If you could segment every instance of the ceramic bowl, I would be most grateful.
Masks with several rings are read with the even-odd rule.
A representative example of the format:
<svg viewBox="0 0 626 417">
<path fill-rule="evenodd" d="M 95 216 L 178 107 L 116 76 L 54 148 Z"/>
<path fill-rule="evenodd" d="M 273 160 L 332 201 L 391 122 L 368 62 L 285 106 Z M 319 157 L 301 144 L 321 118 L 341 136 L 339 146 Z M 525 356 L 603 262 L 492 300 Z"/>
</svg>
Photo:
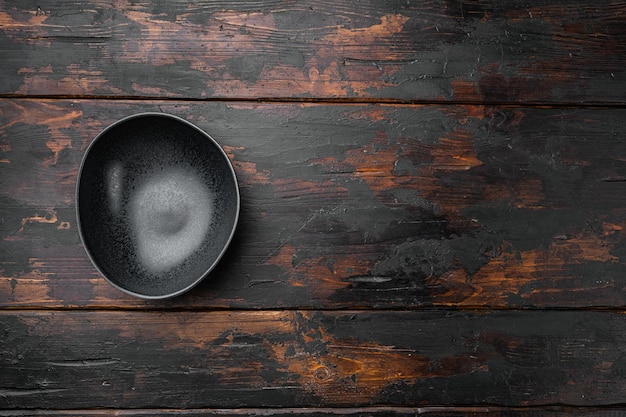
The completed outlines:
<svg viewBox="0 0 626 417">
<path fill-rule="evenodd" d="M 219 144 L 206 133 L 191 123 L 176 116 L 160 113 L 142 113 L 127 117 L 109 126 L 96 136 L 86 151 L 78 175 L 76 200 L 79 233 L 84 246 L 93 264 L 105 279 L 120 290 L 138 297 L 153 299 L 173 297 L 188 291 L 206 277 L 222 257 L 233 237 L 239 217 L 240 198 L 236 175 L 228 157 Z"/>
</svg>

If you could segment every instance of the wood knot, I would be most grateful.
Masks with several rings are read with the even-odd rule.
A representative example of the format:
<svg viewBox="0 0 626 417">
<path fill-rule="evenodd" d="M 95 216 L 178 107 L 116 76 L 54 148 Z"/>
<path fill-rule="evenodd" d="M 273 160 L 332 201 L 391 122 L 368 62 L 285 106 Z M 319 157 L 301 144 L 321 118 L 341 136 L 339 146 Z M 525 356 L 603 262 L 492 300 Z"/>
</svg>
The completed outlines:
<svg viewBox="0 0 626 417">
<path fill-rule="evenodd" d="M 331 376 L 331 370 L 326 367 L 322 366 L 322 367 L 317 368 L 314 373 L 315 380 L 322 381 L 328 380 Z"/>
<path fill-rule="evenodd" d="M 320 75 L 319 72 L 320 71 L 316 68 L 314 67 L 309 69 L 308 74 L 309 78 L 311 82 L 314 82 L 318 80 Z"/>
<path fill-rule="evenodd" d="M 69 222 L 65 221 L 61 222 L 60 223 L 57 227 L 57 230 L 68 230 L 71 228 L 71 224 Z"/>
</svg>

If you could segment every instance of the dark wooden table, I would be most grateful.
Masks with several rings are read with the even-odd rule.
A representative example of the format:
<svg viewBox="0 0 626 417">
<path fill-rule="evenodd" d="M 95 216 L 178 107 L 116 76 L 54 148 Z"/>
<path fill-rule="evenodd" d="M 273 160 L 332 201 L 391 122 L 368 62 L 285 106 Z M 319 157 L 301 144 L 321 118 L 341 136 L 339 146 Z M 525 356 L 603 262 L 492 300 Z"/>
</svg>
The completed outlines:
<svg viewBox="0 0 626 417">
<path fill-rule="evenodd" d="M 168 415 L 427 416 L 624 416 L 626 410 L 626 1 L 610 0 L 278 1 L 28 1 L 0 0 L 0 410 L 0 415 Z M 240 182 L 242 202 L 240 224 L 233 242 L 216 271 L 192 292 L 168 301 L 146 301 L 128 296 L 109 286 L 89 262 L 78 235 L 74 206 L 77 171 L 86 147 L 100 130 L 124 116 L 143 111 L 164 111 L 192 121 L 220 142 L 231 159 Z"/>
</svg>

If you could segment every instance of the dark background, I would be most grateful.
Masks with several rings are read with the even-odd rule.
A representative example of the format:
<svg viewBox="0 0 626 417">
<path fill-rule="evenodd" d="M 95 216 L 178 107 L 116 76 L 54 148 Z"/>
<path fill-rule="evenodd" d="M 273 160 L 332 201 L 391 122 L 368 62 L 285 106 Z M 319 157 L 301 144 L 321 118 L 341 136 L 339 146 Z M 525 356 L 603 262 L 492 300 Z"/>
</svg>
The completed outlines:
<svg viewBox="0 0 626 417">
<path fill-rule="evenodd" d="M 121 1 L 0 1 L 0 415 L 185 415 L 412 416 L 621 416 L 626 414 L 626 236 L 626 139 L 626 3 L 622 1 L 291 1 L 209 2 Z M 165 111 L 193 122 L 217 140 L 230 157 L 239 180 L 242 202 L 239 228 L 221 264 L 205 281 L 184 296 L 162 302 L 129 297 L 107 284 L 90 263 L 78 236 L 74 204 L 77 172 L 85 149 L 98 132 L 118 119 L 143 111 Z"/>
</svg>

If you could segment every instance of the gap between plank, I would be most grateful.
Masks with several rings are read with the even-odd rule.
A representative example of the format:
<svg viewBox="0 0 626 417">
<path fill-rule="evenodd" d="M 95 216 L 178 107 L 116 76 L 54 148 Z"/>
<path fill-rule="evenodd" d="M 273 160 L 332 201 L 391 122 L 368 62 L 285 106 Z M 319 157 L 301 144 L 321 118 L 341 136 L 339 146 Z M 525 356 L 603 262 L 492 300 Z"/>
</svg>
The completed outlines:
<svg viewBox="0 0 626 417">
<path fill-rule="evenodd" d="M 234 409 L 204 408 L 181 409 L 169 408 L 146 408 L 130 409 L 108 408 L 86 409 L 40 409 L 18 410 L 0 410 L 0 416 L 31 416 L 46 415 L 107 416 L 113 413 L 118 416 L 171 415 L 203 416 L 207 415 L 242 416 L 307 415 L 339 415 L 344 416 L 370 414 L 408 416 L 427 415 L 446 415 L 450 413 L 494 415 L 502 416 L 511 413 L 522 416 L 535 416 L 539 413 L 546 412 L 567 416 L 572 415 L 582 416 L 586 413 L 595 413 L 600 412 L 609 413 L 613 410 L 616 414 L 606 414 L 606 416 L 620 416 L 626 414 L 626 404 L 613 404 L 604 406 L 579 406 L 553 405 L 518 407 L 492 406 L 435 406 L 421 407 L 391 406 L 380 406 L 345 408 L 316 407 L 296 408 L 238 408 Z"/>
<path fill-rule="evenodd" d="M 194 307 L 142 306 L 71 306 L 64 307 L 26 306 L 0 306 L 0 312 L 21 312 L 30 311 L 53 312 L 96 312 L 101 311 L 112 312 L 167 313 L 186 312 L 211 313 L 216 312 L 246 313 L 255 312 L 281 312 L 292 311 L 315 312 L 335 312 L 348 314 L 353 313 L 373 313 L 396 312 L 416 313 L 437 312 L 464 313 L 513 312 L 590 312 L 603 313 L 626 314 L 626 306 L 598 306 L 576 307 L 545 307 L 537 308 L 526 306 L 464 306 L 460 307 L 448 306 L 402 307 L 373 308 L 369 307 L 324 308 L 304 307 L 246 308 L 238 307 L 234 308 L 224 307 L 204 307 L 198 306 Z"/>
<path fill-rule="evenodd" d="M 527 107 L 532 108 L 560 108 L 565 109 L 569 108 L 576 109 L 582 108 L 595 109 L 621 109 L 626 108 L 626 103 L 604 102 L 586 102 L 582 103 L 566 102 L 522 102 L 467 100 L 429 100 L 417 99 L 413 100 L 386 98 L 341 98 L 271 97 L 237 97 L 233 98 L 221 97 L 200 98 L 139 96 L 99 95 L 32 95 L 10 94 L 0 94 L 0 99 L 45 100 L 83 100 L 132 101 L 175 102 L 229 102 L 252 103 L 277 103 L 345 105 L 365 105 L 369 104 L 386 105 L 411 105 L 424 106 L 428 105 L 449 106 L 491 106 L 515 108 Z"/>
</svg>

